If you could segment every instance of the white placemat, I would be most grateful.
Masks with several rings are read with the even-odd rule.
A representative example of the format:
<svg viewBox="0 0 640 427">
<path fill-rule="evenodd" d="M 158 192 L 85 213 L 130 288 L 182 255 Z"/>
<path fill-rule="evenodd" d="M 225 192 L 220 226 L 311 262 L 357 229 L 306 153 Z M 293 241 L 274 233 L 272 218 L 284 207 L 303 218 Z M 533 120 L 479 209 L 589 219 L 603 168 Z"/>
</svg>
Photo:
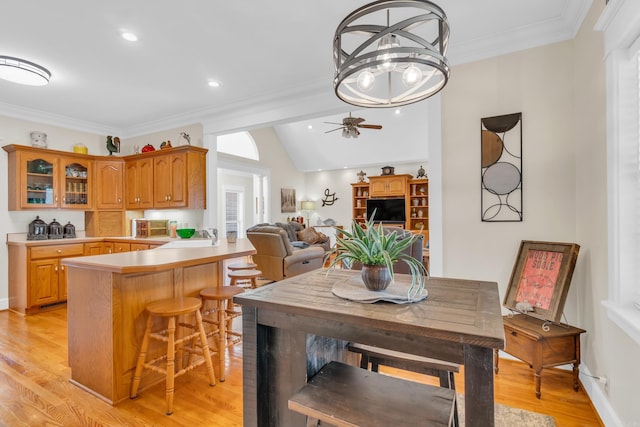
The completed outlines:
<svg viewBox="0 0 640 427">
<path fill-rule="evenodd" d="M 385 301 L 400 304 L 414 303 L 426 299 L 429 294 L 426 288 L 417 296 L 408 301 L 408 292 L 410 284 L 392 282 L 388 288 L 382 291 L 371 291 L 366 288 L 360 277 L 354 277 L 344 282 L 336 283 L 332 288 L 332 293 L 338 297 L 363 303 L 374 303 L 380 301 Z"/>
</svg>

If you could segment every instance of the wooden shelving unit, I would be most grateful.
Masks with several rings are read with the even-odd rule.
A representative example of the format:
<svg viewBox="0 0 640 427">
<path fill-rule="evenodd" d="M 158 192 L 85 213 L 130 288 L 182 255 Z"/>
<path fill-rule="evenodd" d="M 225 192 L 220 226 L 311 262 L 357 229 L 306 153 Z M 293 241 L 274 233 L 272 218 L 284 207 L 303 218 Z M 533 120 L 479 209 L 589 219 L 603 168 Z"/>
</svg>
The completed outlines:
<svg viewBox="0 0 640 427">
<path fill-rule="evenodd" d="M 366 201 L 369 197 L 369 183 L 352 183 L 352 218 L 356 219 L 357 223 L 364 223 L 366 220 Z"/>
<path fill-rule="evenodd" d="M 392 189 L 392 191 L 385 193 L 378 190 L 374 195 L 379 194 L 379 198 L 404 196 L 406 203 L 406 221 L 404 227 L 409 230 L 415 233 L 419 232 L 423 234 L 426 242 L 429 238 L 429 190 L 428 179 L 409 179 L 404 175 L 398 176 L 369 177 L 379 187 Z M 372 191 L 371 184 L 367 182 L 352 183 L 352 216 L 358 223 L 362 223 L 366 221 L 366 202 L 372 195 Z M 398 188 L 402 188 L 402 193 L 398 193 Z M 401 183 L 396 185 L 390 184 Z"/>
</svg>

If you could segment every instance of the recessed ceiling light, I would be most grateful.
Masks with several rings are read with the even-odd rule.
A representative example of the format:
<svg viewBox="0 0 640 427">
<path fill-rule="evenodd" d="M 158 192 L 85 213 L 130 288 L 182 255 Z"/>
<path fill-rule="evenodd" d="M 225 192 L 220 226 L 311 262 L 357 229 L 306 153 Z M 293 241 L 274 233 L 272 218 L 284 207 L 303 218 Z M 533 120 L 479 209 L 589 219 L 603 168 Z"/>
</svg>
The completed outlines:
<svg viewBox="0 0 640 427">
<path fill-rule="evenodd" d="M 312 130 L 313 128 L 314 127 L 310 124 L 306 126 L 308 127 L 307 128 L 308 130 Z"/>
<path fill-rule="evenodd" d="M 138 39 L 137 35 L 134 34 L 129 32 L 125 32 L 123 33 L 122 34 L 122 38 L 123 38 L 128 41 L 133 42 L 137 41 Z"/>
<path fill-rule="evenodd" d="M 221 86 L 221 83 L 217 81 L 213 80 L 212 80 L 208 82 L 208 86 L 216 88 Z"/>
<path fill-rule="evenodd" d="M 395 110 L 395 114 L 398 115 L 401 113 L 401 109 L 399 108 Z"/>
</svg>

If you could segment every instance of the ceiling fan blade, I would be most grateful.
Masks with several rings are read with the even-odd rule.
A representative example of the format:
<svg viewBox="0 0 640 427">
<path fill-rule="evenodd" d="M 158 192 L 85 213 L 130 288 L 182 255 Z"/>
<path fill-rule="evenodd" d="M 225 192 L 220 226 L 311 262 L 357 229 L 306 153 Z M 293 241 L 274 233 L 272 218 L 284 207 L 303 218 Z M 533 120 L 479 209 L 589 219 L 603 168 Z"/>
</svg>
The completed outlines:
<svg viewBox="0 0 640 427">
<path fill-rule="evenodd" d="M 331 124 L 343 126 L 344 125 L 343 123 L 329 122 L 323 122 L 326 124 Z"/>
<path fill-rule="evenodd" d="M 363 118 L 353 118 L 352 121 L 357 125 L 365 121 L 365 119 Z"/>
<path fill-rule="evenodd" d="M 378 129 L 376 130 L 382 129 L 382 125 L 363 124 L 360 124 L 356 126 L 360 128 L 374 129 Z"/>
<path fill-rule="evenodd" d="M 328 133 L 343 129 L 343 127 L 338 127 L 340 128 L 331 129 L 333 130 L 326 131 L 323 133 Z"/>
</svg>

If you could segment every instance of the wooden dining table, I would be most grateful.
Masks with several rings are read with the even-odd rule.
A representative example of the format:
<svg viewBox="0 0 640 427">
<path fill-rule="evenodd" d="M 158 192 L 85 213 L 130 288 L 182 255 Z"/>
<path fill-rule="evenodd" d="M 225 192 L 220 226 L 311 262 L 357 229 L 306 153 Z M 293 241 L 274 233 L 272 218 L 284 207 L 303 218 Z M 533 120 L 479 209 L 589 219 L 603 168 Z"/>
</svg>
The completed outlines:
<svg viewBox="0 0 640 427">
<path fill-rule="evenodd" d="M 464 365 L 465 395 L 465 422 L 467 427 L 494 426 L 494 400 L 493 359 L 494 349 L 504 349 L 505 341 L 498 287 L 495 282 L 430 277 L 426 284 L 428 297 L 424 300 L 407 304 L 385 302 L 361 303 L 336 296 L 332 291 L 334 287 L 357 279 L 360 271 L 319 269 L 238 295 L 233 300 L 243 306 L 243 426 L 305 426 L 305 417 L 288 409 L 287 402 L 322 366 L 332 360 L 355 362 L 354 355 L 346 350 L 347 342 L 356 342 L 448 361 Z M 409 283 L 411 278 L 407 275 L 395 274 L 395 283 Z"/>
</svg>

